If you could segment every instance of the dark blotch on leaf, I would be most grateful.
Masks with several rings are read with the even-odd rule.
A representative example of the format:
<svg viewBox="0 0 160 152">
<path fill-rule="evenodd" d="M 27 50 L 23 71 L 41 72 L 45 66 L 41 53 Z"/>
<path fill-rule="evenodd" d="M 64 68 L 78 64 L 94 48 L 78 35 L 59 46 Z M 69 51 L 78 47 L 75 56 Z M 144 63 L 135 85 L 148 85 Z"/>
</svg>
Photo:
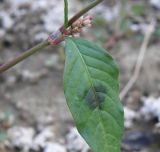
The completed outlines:
<svg viewBox="0 0 160 152">
<path fill-rule="evenodd" d="M 105 100 L 105 98 L 107 91 L 105 87 L 103 86 L 97 86 L 93 88 L 90 88 L 85 98 L 87 105 L 92 109 L 98 108 L 100 109 L 104 108 L 102 106 L 102 104 Z"/>
</svg>

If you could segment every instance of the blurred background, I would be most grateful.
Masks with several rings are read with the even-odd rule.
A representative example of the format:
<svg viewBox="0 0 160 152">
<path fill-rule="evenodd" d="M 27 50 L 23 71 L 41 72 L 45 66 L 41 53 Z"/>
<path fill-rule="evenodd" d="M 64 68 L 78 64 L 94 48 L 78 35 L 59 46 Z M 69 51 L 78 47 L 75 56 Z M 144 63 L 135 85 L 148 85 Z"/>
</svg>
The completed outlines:
<svg viewBox="0 0 160 152">
<path fill-rule="evenodd" d="M 160 152 L 160 0 L 106 0 L 87 14 L 94 16 L 93 27 L 84 31 L 81 36 L 102 46 L 110 52 L 118 63 L 120 70 L 120 89 L 123 90 L 130 79 L 132 79 L 134 71 L 144 39 L 145 34 L 149 32 L 148 26 L 152 21 L 154 24 L 154 31 L 149 40 L 148 47 L 145 47 L 145 53 L 143 62 L 139 71 L 138 79 L 131 89 L 122 100 L 125 111 L 125 133 L 122 143 L 122 152 Z M 63 45 L 55 47 L 50 47 L 24 61 L 8 71 L 0 75 L 0 152 L 90 152 L 89 147 L 79 135 L 74 127 L 74 123 L 66 103 L 63 92 L 64 49 Z M 44 40 L 48 37 L 48 34 L 56 30 L 63 22 L 63 0 L 0 0 L 0 65 L 22 53 L 27 49 Z M 93 0 L 69 0 L 69 8 L 70 17 Z"/>
</svg>

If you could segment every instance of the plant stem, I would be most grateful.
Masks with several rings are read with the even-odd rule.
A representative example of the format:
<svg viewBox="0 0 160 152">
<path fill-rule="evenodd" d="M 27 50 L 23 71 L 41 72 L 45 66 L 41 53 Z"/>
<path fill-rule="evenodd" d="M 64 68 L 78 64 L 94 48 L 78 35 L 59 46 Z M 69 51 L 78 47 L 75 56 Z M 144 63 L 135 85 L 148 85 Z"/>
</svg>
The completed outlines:
<svg viewBox="0 0 160 152">
<path fill-rule="evenodd" d="M 28 50 L 16 58 L 15 58 L 12 60 L 6 63 L 1 66 L 0 67 L 0 74 L 4 72 L 20 62 L 29 57 L 35 53 L 38 52 L 48 46 L 51 45 L 51 44 L 48 39 L 46 40 L 43 42 L 42 42 L 34 47 Z M 67 27 L 71 26 L 74 22 L 90 10 L 96 6 L 104 0 L 96 0 L 90 4 L 75 15 L 68 21 L 68 23 Z M 60 30 L 62 35 L 65 28 L 64 25 L 60 27 L 59 30 L 59 32 Z"/>
<path fill-rule="evenodd" d="M 0 65 L 0 74 L 12 67 L 18 63 L 22 61 L 32 55 L 46 47 L 50 45 L 49 44 L 48 41 L 45 41 L 41 43 L 32 48 L 25 52 L 23 54 L 16 58 L 12 60 L 7 63 L 2 65 L 1 67 Z"/>
<path fill-rule="evenodd" d="M 67 28 L 68 26 L 68 0 L 64 0 L 64 27 Z"/>
</svg>

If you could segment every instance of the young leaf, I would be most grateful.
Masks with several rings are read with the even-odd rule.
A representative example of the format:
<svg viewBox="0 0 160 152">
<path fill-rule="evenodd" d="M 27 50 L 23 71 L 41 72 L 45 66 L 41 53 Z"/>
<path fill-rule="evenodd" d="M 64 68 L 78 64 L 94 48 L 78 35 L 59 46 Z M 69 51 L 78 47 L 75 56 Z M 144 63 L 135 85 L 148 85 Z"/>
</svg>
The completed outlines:
<svg viewBox="0 0 160 152">
<path fill-rule="evenodd" d="M 68 0 L 64 0 L 64 27 L 67 28 L 68 26 Z"/>
<path fill-rule="evenodd" d="M 123 122 L 123 109 L 119 97 L 119 91 L 118 74 L 119 74 L 117 66 L 111 56 L 103 49 L 93 43 L 82 39 L 72 38 L 69 37 L 65 39 L 66 43 L 66 50 L 65 52 L 66 56 L 64 76 L 64 90 L 67 102 L 74 119 L 79 132 L 90 146 L 94 152 L 120 152 L 121 139 L 123 134 L 124 127 Z"/>
</svg>

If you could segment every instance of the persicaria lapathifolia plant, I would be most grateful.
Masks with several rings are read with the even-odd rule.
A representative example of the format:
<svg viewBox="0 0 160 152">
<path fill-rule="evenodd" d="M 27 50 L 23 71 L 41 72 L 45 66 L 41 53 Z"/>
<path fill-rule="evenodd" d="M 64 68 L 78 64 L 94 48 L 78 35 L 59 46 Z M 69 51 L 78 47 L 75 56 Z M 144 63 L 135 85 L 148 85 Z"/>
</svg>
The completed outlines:
<svg viewBox="0 0 160 152">
<path fill-rule="evenodd" d="M 50 35 L 47 40 L 39 44 L 18 57 L 0 67 L 0 73 L 5 71 L 21 61 L 37 52 L 41 49 L 46 47 L 50 45 L 58 45 L 60 42 L 65 41 L 65 55 L 64 86 L 64 91 L 68 106 L 71 112 L 78 130 L 82 136 L 90 146 L 93 152 L 120 152 L 121 142 L 122 134 L 123 136 L 124 127 L 123 108 L 120 101 L 119 96 L 119 84 L 118 80 L 119 72 L 118 68 L 114 60 L 108 52 L 102 48 L 95 44 L 91 42 L 78 37 L 80 36 L 80 33 L 84 27 L 90 27 L 93 18 L 89 16 L 82 17 L 86 12 L 94 7 L 104 0 L 97 0 L 92 3 L 78 13 L 72 18 L 68 22 L 68 1 L 64 0 L 64 25 L 57 31 Z"/>
</svg>

